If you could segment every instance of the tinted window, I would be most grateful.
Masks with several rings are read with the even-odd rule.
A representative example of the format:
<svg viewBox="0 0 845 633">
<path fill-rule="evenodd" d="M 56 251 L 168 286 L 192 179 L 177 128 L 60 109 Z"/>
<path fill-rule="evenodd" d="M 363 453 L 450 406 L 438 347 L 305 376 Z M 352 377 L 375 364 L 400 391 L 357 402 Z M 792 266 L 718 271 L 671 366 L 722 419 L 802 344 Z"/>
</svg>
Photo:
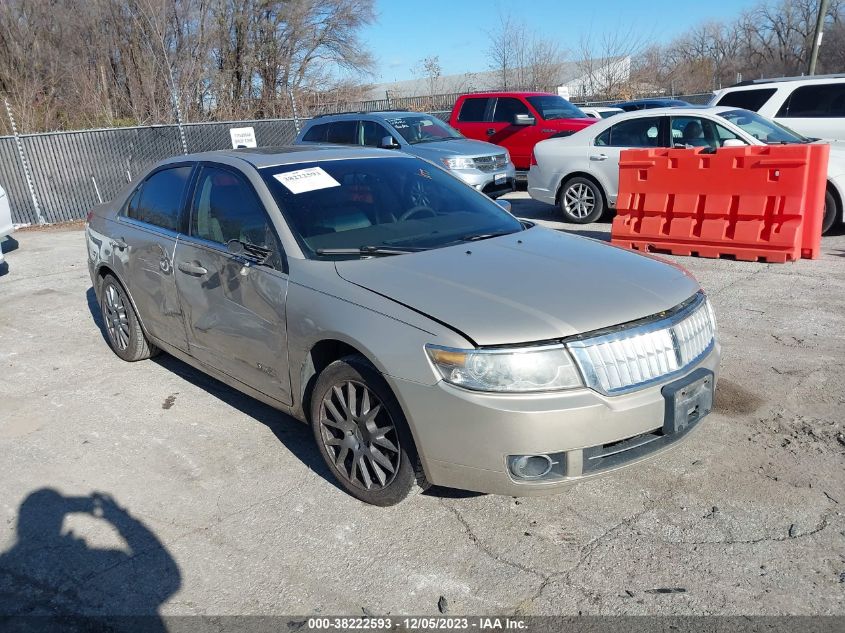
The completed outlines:
<svg viewBox="0 0 845 633">
<path fill-rule="evenodd" d="M 646 117 L 631 119 L 617 123 L 601 134 L 595 139 L 595 144 L 616 147 L 657 147 L 661 146 L 659 137 L 660 117 Z"/>
<path fill-rule="evenodd" d="M 814 118 L 845 117 L 845 82 L 834 84 L 821 84 L 807 85 L 796 88 L 778 112 L 777 117 L 798 118 Z"/>
<path fill-rule="evenodd" d="M 588 118 L 579 108 L 560 96 L 552 95 L 546 95 L 542 96 L 537 96 L 527 97 L 528 102 L 536 109 L 544 120 L 549 120 L 569 118 Z"/>
<path fill-rule="evenodd" d="M 378 123 L 371 121 L 362 121 L 363 135 L 363 143 L 365 146 L 378 147 L 385 136 L 392 136 L 385 127 Z"/>
<path fill-rule="evenodd" d="M 716 105 L 737 107 L 749 110 L 758 111 L 776 91 L 773 87 L 764 89 L 741 90 L 730 92 L 722 96 Z"/>
<path fill-rule="evenodd" d="M 306 132 L 303 138 L 303 141 L 316 142 L 325 142 L 328 128 L 328 124 L 319 124 L 312 127 Z"/>
<path fill-rule="evenodd" d="M 507 97 L 501 97 L 497 99 L 493 120 L 495 122 L 502 122 L 513 123 L 516 114 L 530 114 L 528 107 L 519 99 Z"/>
<path fill-rule="evenodd" d="M 357 120 L 345 120 L 331 123 L 329 127 L 326 140 L 330 143 L 347 144 L 357 144 L 356 132 L 357 132 Z"/>
<path fill-rule="evenodd" d="M 473 122 L 480 122 L 485 120 L 484 116 L 490 98 L 468 98 L 463 103 L 458 117 L 458 121 Z"/>
<path fill-rule="evenodd" d="M 191 223 L 191 235 L 224 245 L 233 239 L 245 245 L 249 254 L 251 247 L 256 247 L 269 256 L 268 264 L 278 266 L 278 245 L 261 202 L 251 185 L 241 177 L 230 171 L 213 167 L 204 167 L 198 180 L 195 193 Z"/>
<path fill-rule="evenodd" d="M 435 248 L 459 243 L 466 236 L 520 231 L 521 223 L 492 201 L 443 171 L 420 159 L 392 158 L 340 160 L 265 168 L 260 171 L 286 218 L 287 222 L 309 256 L 322 257 L 315 251 L 326 248 L 350 248 L 356 250 L 363 246 L 387 246 L 397 248 Z M 278 179 L 291 171 L 300 171 L 291 189 Z M 310 172 L 312 185 L 308 186 L 308 176 L 303 181 L 303 172 Z"/>
<path fill-rule="evenodd" d="M 726 128 L 708 119 L 695 116 L 680 117 L 672 116 L 670 130 L 672 138 L 672 144 L 676 146 L 699 147 L 711 147 L 715 149 L 721 147 L 725 140 L 732 139 L 741 140 L 738 136 Z"/>
<path fill-rule="evenodd" d="M 137 205 L 134 198 L 127 210 L 127 215 L 132 218 L 174 231 L 179 231 L 179 218 L 182 206 L 184 190 L 191 173 L 191 166 L 178 167 L 165 169 L 157 172 L 144 182 L 137 197 Z"/>
</svg>

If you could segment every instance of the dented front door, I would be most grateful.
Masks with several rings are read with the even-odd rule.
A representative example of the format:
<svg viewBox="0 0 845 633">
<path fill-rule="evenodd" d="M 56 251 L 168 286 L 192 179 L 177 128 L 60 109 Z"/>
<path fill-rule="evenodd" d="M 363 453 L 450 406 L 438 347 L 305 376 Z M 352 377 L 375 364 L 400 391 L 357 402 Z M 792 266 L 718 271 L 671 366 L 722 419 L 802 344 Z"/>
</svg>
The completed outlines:
<svg viewBox="0 0 845 633">
<path fill-rule="evenodd" d="M 289 376 L 287 366 L 287 341 L 285 321 L 285 303 L 288 282 L 286 274 L 266 266 L 246 265 L 223 250 L 189 237 L 180 239 L 176 253 L 177 283 L 187 325 L 191 355 L 259 391 L 286 403 L 290 402 Z"/>
</svg>

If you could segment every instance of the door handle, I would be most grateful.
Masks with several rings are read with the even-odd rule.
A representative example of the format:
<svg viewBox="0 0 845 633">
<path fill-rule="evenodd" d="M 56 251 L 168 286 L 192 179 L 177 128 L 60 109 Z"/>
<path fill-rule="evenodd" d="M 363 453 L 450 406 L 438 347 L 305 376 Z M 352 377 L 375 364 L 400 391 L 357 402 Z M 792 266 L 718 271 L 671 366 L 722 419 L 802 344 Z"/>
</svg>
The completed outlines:
<svg viewBox="0 0 845 633">
<path fill-rule="evenodd" d="M 607 160 L 608 156 L 605 154 L 599 154 L 597 155 L 592 155 L 590 156 L 590 160 L 595 161 L 602 161 Z"/>
<path fill-rule="evenodd" d="M 208 270 L 204 267 L 200 265 L 189 262 L 180 262 L 178 265 L 179 270 L 184 273 L 196 276 L 202 276 L 207 274 Z"/>
<path fill-rule="evenodd" d="M 128 244 L 122 238 L 118 238 L 114 240 L 111 240 L 110 244 L 113 248 L 121 250 L 128 248 Z"/>
<path fill-rule="evenodd" d="M 489 136 L 491 136 L 495 134 L 496 130 L 493 128 L 489 128 L 486 130 L 486 134 Z"/>
</svg>

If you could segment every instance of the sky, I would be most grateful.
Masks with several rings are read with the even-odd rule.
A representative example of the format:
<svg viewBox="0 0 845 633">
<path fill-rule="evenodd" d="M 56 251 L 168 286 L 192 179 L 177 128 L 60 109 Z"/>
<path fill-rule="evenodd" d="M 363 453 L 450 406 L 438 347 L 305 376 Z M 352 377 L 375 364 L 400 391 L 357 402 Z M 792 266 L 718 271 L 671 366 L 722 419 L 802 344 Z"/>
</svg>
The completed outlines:
<svg viewBox="0 0 845 633">
<path fill-rule="evenodd" d="M 487 32 L 497 28 L 501 16 L 509 14 L 515 19 L 520 19 L 540 36 L 557 41 L 561 48 L 576 49 L 582 32 L 599 34 L 603 31 L 615 32 L 630 28 L 652 41 L 664 43 L 702 21 L 728 21 L 738 16 L 741 11 L 757 4 L 758 0 L 521 0 L 424 0 L 420 2 L 408 0 L 376 0 L 377 22 L 362 31 L 362 38 L 374 54 L 377 64 L 374 82 L 389 82 L 415 78 L 414 70 L 425 57 L 438 56 L 443 75 L 487 71 L 490 67 L 484 51 L 488 48 Z"/>
</svg>

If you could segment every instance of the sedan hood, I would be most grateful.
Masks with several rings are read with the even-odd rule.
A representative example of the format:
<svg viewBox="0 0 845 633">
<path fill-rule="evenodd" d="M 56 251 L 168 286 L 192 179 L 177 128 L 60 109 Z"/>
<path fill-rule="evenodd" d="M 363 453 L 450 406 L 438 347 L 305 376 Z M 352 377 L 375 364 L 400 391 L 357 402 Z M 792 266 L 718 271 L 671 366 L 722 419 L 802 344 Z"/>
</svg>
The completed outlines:
<svg viewBox="0 0 845 633">
<path fill-rule="evenodd" d="M 454 140 L 436 141 L 414 144 L 402 150 L 440 164 L 440 159 L 445 157 L 464 156 L 474 157 L 505 154 L 505 149 L 496 145 L 482 141 L 467 139 L 452 139 Z"/>
<path fill-rule="evenodd" d="M 537 227 L 516 234 L 418 253 L 360 260 L 337 261 L 336 270 L 343 279 L 384 296 L 452 327 L 478 345 L 516 344 L 562 338 L 631 321 L 674 307 L 695 293 L 699 287 L 696 281 L 679 267 L 596 241 Z"/>
</svg>

